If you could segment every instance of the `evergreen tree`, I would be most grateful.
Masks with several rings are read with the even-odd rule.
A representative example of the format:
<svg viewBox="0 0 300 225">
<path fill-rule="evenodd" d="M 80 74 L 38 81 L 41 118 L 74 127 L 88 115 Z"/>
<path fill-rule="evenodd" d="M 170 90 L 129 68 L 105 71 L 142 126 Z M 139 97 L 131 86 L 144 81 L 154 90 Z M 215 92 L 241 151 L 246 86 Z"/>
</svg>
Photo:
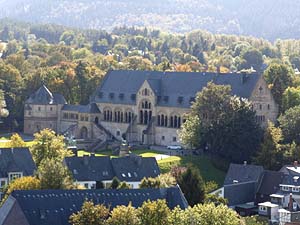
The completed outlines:
<svg viewBox="0 0 300 225">
<path fill-rule="evenodd" d="M 189 165 L 186 171 L 181 174 L 178 180 L 178 183 L 186 198 L 190 206 L 193 206 L 199 203 L 203 203 L 205 198 L 205 184 L 201 175 L 198 169 Z"/>
</svg>

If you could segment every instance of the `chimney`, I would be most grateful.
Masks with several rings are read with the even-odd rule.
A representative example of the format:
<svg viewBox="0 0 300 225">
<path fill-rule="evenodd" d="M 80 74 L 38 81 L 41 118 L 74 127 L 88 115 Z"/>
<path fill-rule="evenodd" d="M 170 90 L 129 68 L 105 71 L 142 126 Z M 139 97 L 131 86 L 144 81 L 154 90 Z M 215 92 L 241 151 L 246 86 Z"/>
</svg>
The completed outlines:
<svg viewBox="0 0 300 225">
<path fill-rule="evenodd" d="M 14 152 L 14 148 L 11 148 L 12 155 Z"/>
<path fill-rule="evenodd" d="M 294 161 L 293 164 L 296 169 L 298 166 L 298 161 Z"/>
<path fill-rule="evenodd" d="M 290 193 L 288 207 L 288 209 L 291 213 L 293 210 L 293 202 L 292 193 Z"/>
<path fill-rule="evenodd" d="M 88 155 L 84 155 L 83 157 L 83 161 L 84 165 L 86 165 L 87 166 L 89 162 L 89 156 Z"/>
<path fill-rule="evenodd" d="M 247 161 L 244 161 L 244 166 L 247 166 Z"/>
</svg>

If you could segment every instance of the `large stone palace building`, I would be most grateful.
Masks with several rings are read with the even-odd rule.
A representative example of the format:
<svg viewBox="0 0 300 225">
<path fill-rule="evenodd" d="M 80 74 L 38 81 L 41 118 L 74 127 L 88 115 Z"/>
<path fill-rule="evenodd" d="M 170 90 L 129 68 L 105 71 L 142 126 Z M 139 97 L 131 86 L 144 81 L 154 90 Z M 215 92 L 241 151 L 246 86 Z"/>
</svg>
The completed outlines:
<svg viewBox="0 0 300 225">
<path fill-rule="evenodd" d="M 50 128 L 59 133 L 68 133 L 79 139 L 92 140 L 99 144 L 111 139 L 120 140 L 125 139 L 129 142 L 137 142 L 150 145 L 175 145 L 179 144 L 177 132 L 184 120 L 184 115 L 190 111 L 191 104 L 195 99 L 196 94 L 211 81 L 217 84 L 230 85 L 232 89 L 232 94 L 250 100 L 257 115 L 257 120 L 264 126 L 268 120 L 275 122 L 278 114 L 278 107 L 262 75 L 257 73 L 250 74 L 234 73 L 225 74 L 211 73 L 166 72 L 148 71 L 109 71 L 91 98 L 89 105 L 68 105 L 63 95 L 51 93 L 44 85 L 29 97 L 25 104 L 24 117 L 24 133 L 31 134 L 45 128 Z"/>
</svg>

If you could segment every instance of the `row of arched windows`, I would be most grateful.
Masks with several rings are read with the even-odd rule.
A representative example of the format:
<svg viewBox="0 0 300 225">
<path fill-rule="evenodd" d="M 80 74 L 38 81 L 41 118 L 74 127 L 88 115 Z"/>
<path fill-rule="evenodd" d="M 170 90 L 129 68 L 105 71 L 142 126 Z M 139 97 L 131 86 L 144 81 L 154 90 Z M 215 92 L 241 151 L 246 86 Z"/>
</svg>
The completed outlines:
<svg viewBox="0 0 300 225">
<path fill-rule="evenodd" d="M 157 125 L 160 126 L 164 127 L 179 128 L 181 127 L 181 117 L 176 115 L 174 116 L 170 116 L 168 119 L 168 116 L 163 114 L 157 116 Z"/>
<path fill-rule="evenodd" d="M 131 112 L 123 112 L 118 110 L 113 113 L 112 110 L 107 109 L 109 110 L 104 110 L 104 121 L 116 122 L 121 123 L 130 123 L 132 121 L 133 117 L 134 114 Z"/>
</svg>

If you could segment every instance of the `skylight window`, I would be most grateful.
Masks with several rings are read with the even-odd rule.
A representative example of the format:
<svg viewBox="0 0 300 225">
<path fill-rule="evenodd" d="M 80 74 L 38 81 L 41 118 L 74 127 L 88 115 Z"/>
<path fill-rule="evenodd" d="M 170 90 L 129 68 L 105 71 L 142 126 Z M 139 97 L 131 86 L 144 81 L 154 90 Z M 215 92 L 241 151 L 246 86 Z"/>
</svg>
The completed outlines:
<svg viewBox="0 0 300 225">
<path fill-rule="evenodd" d="M 122 177 L 126 177 L 127 176 L 123 173 L 122 172 Z"/>
</svg>

